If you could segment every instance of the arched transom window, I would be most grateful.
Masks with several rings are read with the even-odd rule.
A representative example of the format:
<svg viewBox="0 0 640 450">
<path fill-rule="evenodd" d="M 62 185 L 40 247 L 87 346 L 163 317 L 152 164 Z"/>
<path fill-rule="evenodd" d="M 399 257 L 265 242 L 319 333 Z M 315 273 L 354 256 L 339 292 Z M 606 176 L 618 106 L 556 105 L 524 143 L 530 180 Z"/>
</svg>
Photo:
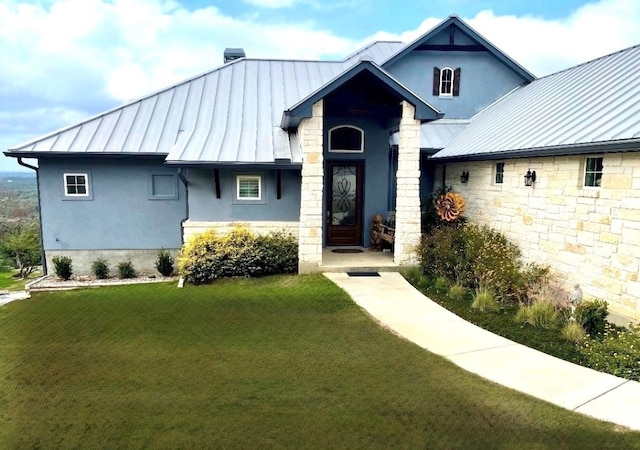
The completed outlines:
<svg viewBox="0 0 640 450">
<path fill-rule="evenodd" d="M 364 133 L 362 129 L 352 126 L 338 126 L 329 130 L 329 152 L 363 152 L 364 148 Z"/>
</svg>

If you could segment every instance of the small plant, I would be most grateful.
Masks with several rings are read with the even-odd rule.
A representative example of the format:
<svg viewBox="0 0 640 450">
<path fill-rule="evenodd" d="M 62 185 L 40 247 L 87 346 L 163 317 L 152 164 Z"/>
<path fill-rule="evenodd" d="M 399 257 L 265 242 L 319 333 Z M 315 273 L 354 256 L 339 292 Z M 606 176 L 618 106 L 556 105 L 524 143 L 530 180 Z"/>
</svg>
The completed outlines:
<svg viewBox="0 0 640 450">
<path fill-rule="evenodd" d="M 516 322 L 529 324 L 537 328 L 542 328 L 546 329 L 555 328 L 560 325 L 562 317 L 560 313 L 551 301 L 538 301 L 528 306 L 522 306 L 516 314 L 515 318 Z"/>
<path fill-rule="evenodd" d="M 434 283 L 433 288 L 437 294 L 445 294 L 449 291 L 451 283 L 446 277 L 440 276 L 441 277 L 437 277 Z"/>
<path fill-rule="evenodd" d="M 72 267 L 72 259 L 66 256 L 57 256 L 52 259 L 54 266 L 54 270 L 57 276 L 63 280 L 68 281 L 71 277 L 73 272 Z"/>
<path fill-rule="evenodd" d="M 127 261 L 125 262 L 121 262 L 117 265 L 118 269 L 119 278 L 123 279 L 127 279 L 136 277 L 136 272 L 131 261 Z"/>
<path fill-rule="evenodd" d="M 500 306 L 496 299 L 494 295 L 487 287 L 482 287 L 477 289 L 473 295 L 473 301 L 471 306 L 472 308 L 481 312 L 496 312 L 500 310 Z"/>
<path fill-rule="evenodd" d="M 593 369 L 631 380 L 640 381 L 640 327 L 632 326 L 627 329 L 611 325 L 607 323 L 600 339 L 588 339 L 579 346 L 579 350 L 584 359 L 585 364 Z"/>
<path fill-rule="evenodd" d="M 169 251 L 163 249 L 158 252 L 158 257 L 155 263 L 155 267 L 161 275 L 165 276 L 165 277 L 169 276 L 173 273 L 174 269 L 174 258 L 170 255 Z"/>
<path fill-rule="evenodd" d="M 594 300 L 585 301 L 576 306 L 575 311 L 575 316 L 576 322 L 580 324 L 590 336 L 594 336 L 598 334 L 602 334 L 605 330 L 606 318 L 608 314 L 606 301 L 596 299 Z"/>
<path fill-rule="evenodd" d="M 448 295 L 450 299 L 458 301 L 463 300 L 467 292 L 467 290 L 461 283 L 457 282 L 450 286 L 448 294 Z"/>
<path fill-rule="evenodd" d="M 108 264 L 106 260 L 101 258 L 96 260 L 92 263 L 91 269 L 93 274 L 99 279 L 106 279 L 109 274 L 109 268 Z"/>
<path fill-rule="evenodd" d="M 408 267 L 408 268 L 404 270 L 403 275 L 411 284 L 416 285 L 417 285 L 420 280 L 422 276 L 422 274 L 419 268 L 417 267 Z"/>
<path fill-rule="evenodd" d="M 578 344 L 584 342 L 587 338 L 587 334 L 581 325 L 574 321 L 569 321 L 564 327 L 562 331 L 562 336 L 567 340 L 574 343 Z"/>
</svg>

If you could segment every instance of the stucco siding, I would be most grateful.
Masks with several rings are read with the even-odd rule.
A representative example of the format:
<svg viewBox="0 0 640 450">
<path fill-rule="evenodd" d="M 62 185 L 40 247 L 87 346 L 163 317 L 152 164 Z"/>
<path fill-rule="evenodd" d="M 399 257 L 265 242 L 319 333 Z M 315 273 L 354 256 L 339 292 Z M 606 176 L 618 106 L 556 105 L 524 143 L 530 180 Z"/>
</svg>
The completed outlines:
<svg viewBox="0 0 640 450">
<path fill-rule="evenodd" d="M 277 170 L 268 168 L 250 168 L 239 166 L 237 169 L 219 169 L 220 198 L 216 198 L 216 193 L 214 169 L 189 169 L 186 174 L 189 184 L 189 220 L 199 222 L 214 221 L 218 222 L 239 221 L 243 222 L 252 221 L 298 221 L 300 213 L 300 202 L 301 180 L 299 170 L 281 170 L 281 198 L 277 199 Z M 262 185 L 262 199 L 258 201 L 237 201 L 236 180 L 237 175 L 260 175 Z"/>
<path fill-rule="evenodd" d="M 524 82 L 525 81 L 488 53 L 474 52 L 414 51 L 386 68 L 410 89 L 415 92 L 436 108 L 444 113 L 446 119 L 469 118 Z M 441 97 L 433 95 L 433 67 L 440 67 L 461 68 L 460 87 L 460 95 L 456 97 Z"/>
<path fill-rule="evenodd" d="M 41 215 L 43 226 L 43 243 L 45 251 L 88 250 L 122 250 L 179 248 L 181 244 L 181 222 L 186 215 L 185 187 L 178 181 L 177 170 L 164 168 L 162 160 L 118 159 L 109 160 L 92 158 L 60 159 L 41 158 L 39 164 Z M 88 191 L 87 197 L 70 197 L 65 195 L 64 173 L 88 174 Z M 154 193 L 153 176 L 160 183 L 155 187 L 158 191 Z"/>
<path fill-rule="evenodd" d="M 609 301 L 611 310 L 628 315 L 636 319 L 640 319 L 640 156 L 638 152 L 603 155 L 603 172 L 600 188 L 583 188 L 585 156 L 555 157 L 529 159 L 505 160 L 504 184 L 495 184 L 495 161 L 446 164 L 447 184 L 467 199 L 466 217 L 471 221 L 498 229 L 519 245 L 526 260 L 547 264 L 559 274 L 568 288 L 578 282 L 587 296 Z M 529 168 L 536 171 L 537 179 L 533 187 L 524 187 L 524 175 Z M 460 172 L 469 171 L 468 184 L 460 184 Z"/>
</svg>

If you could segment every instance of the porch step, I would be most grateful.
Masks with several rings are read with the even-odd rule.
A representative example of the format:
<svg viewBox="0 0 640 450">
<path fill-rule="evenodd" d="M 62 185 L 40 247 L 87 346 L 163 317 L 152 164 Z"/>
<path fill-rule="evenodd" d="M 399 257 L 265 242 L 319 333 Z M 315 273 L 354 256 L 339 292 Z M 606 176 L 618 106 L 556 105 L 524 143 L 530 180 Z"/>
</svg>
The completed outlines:
<svg viewBox="0 0 640 450">
<path fill-rule="evenodd" d="M 394 265 L 395 266 L 347 266 L 325 265 L 320 265 L 319 268 L 320 272 L 340 273 L 353 272 L 398 272 L 402 271 L 403 267 Z"/>
</svg>

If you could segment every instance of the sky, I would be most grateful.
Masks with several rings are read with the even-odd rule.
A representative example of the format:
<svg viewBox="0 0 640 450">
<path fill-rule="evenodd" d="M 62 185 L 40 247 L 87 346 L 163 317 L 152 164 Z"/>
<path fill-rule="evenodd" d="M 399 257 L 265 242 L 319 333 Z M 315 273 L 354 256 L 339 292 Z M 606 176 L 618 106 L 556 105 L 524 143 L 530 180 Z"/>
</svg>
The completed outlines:
<svg viewBox="0 0 640 450">
<path fill-rule="evenodd" d="M 415 0 L 0 0 L 0 152 L 20 144 L 221 65 L 223 52 L 226 47 L 242 47 L 249 57 L 262 58 L 339 60 L 373 40 L 398 40 L 409 43 L 452 14 L 456 14 L 491 42 L 537 76 L 542 76 L 640 43 L 640 0 L 448 0 L 444 2 Z M 15 161 L 0 154 L 0 171 L 23 170 Z"/>
</svg>

